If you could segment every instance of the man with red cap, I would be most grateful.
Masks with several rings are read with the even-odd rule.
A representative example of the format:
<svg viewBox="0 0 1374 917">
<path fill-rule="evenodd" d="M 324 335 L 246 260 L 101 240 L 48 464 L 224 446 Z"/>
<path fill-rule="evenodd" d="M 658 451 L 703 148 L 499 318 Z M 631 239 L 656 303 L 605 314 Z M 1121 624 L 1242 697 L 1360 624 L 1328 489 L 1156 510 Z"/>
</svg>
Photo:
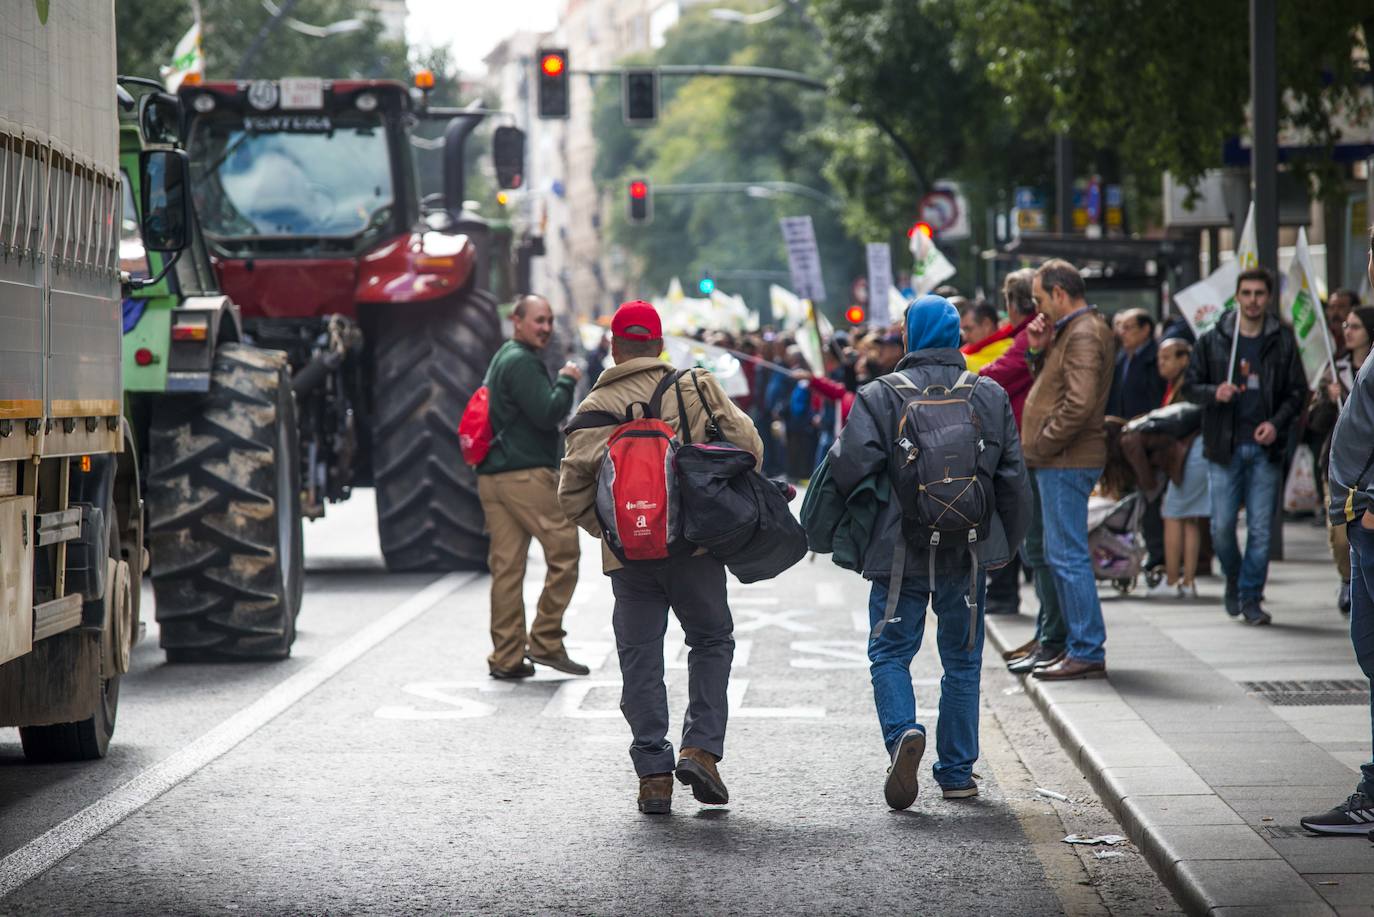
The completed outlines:
<svg viewBox="0 0 1374 917">
<path fill-rule="evenodd" d="M 638 804 L 641 812 L 660 815 L 670 812 L 673 777 L 691 786 L 697 800 L 714 805 L 728 802 L 728 792 L 715 766 L 723 755 L 727 708 L 726 690 L 733 656 L 733 622 L 727 602 L 725 565 L 705 552 L 674 557 L 652 566 L 623 566 L 603 543 L 603 570 L 611 579 L 615 601 L 612 620 L 623 681 L 621 708 L 634 736 L 629 752 L 640 782 Z M 624 416 L 631 403 L 649 402 L 658 384 L 675 369 L 662 358 L 663 346 L 661 321 L 655 307 L 640 300 L 622 304 L 612 319 L 611 356 L 615 365 L 604 370 L 578 409 Z M 661 400 L 661 419 L 681 435 L 684 423 L 693 442 L 705 442 L 708 416 L 713 415 L 722 436 L 761 460 L 763 447 L 752 420 L 734 405 L 708 370 L 699 369 L 681 380 L 682 417 L 676 392 Z M 613 426 L 576 428 L 568 432 L 559 485 L 559 502 L 569 518 L 595 536 L 602 535 L 594 507 L 599 469 Z M 680 756 L 675 763 L 672 744 L 666 738 L 669 725 L 663 643 L 670 605 L 678 617 L 689 647 L 688 696 Z"/>
</svg>

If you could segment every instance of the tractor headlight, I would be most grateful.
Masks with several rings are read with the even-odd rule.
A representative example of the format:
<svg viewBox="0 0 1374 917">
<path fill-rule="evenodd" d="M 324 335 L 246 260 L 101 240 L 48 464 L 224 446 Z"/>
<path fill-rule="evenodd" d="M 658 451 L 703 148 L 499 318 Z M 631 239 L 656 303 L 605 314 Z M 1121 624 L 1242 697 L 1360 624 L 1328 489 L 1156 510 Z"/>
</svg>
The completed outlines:
<svg viewBox="0 0 1374 917">
<path fill-rule="evenodd" d="M 216 100 L 212 93 L 202 93 L 195 96 L 192 105 L 195 111 L 201 113 L 208 113 L 214 110 L 216 106 Z"/>
<path fill-rule="evenodd" d="M 366 113 L 374 111 L 378 105 L 378 99 L 373 93 L 362 93 L 357 96 L 355 100 L 355 105 L 358 110 Z"/>
</svg>

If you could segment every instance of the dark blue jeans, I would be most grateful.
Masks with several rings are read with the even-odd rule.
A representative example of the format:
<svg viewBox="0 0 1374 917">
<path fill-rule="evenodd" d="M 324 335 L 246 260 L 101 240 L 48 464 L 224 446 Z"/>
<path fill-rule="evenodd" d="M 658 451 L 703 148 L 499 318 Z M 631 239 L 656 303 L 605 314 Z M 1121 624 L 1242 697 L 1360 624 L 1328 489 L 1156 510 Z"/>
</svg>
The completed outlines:
<svg viewBox="0 0 1374 917">
<path fill-rule="evenodd" d="M 1281 465 L 1270 461 L 1266 447 L 1250 441 L 1237 446 L 1228 465 L 1208 462 L 1208 475 L 1212 511 L 1211 532 L 1215 553 L 1228 580 L 1238 582 L 1237 596 L 1242 600 L 1259 600 L 1262 596 L 1267 578 L 1272 517 L 1281 477 Z M 1242 501 L 1246 507 L 1247 536 L 1243 559 L 1237 536 L 1238 515 Z"/>
<path fill-rule="evenodd" d="M 1053 574 L 1060 607 L 1067 625 L 1067 653 L 1069 658 L 1085 662 L 1105 662 L 1105 627 L 1088 543 L 1087 520 L 1089 494 L 1103 469 L 1097 468 L 1041 468 L 1034 471 L 1041 501 L 1045 556 Z"/>
<path fill-rule="evenodd" d="M 1046 560 L 1044 546 L 1044 532 L 1042 503 L 1036 478 L 1033 473 L 1030 477 L 1033 500 L 1033 516 L 1022 546 L 1021 554 L 1023 562 L 1033 570 L 1034 588 L 1039 604 L 1036 637 L 1044 649 L 1056 654 L 1065 649 L 1067 641 L 1067 626 L 1060 605 L 1053 574 Z"/>
<path fill-rule="evenodd" d="M 1364 528 L 1360 520 L 1356 519 L 1347 526 L 1351 555 L 1351 637 L 1357 659 L 1365 676 L 1371 680 L 1371 688 L 1374 688 L 1374 530 Z M 1360 790 L 1374 799 L 1374 696 L 1371 700 L 1371 761 L 1361 767 L 1363 778 Z"/>
<path fill-rule="evenodd" d="M 968 574 L 937 575 L 933 597 L 925 573 L 908 573 L 903 580 L 895 616 L 869 644 L 868 653 L 876 707 L 886 746 L 890 755 L 902 734 L 910 728 L 926 729 L 918 720 L 910 667 L 923 641 L 926 607 L 932 606 L 937 619 L 937 643 L 943 669 L 936 736 L 937 762 L 932 769 L 937 783 L 951 788 L 968 784 L 978 753 L 980 671 L 984 637 L 983 620 L 985 581 L 983 573 L 978 574 L 976 632 L 973 649 L 967 649 L 970 617 L 967 601 L 969 582 Z M 888 581 L 873 581 L 870 596 L 870 627 L 883 618 L 888 595 Z"/>
</svg>

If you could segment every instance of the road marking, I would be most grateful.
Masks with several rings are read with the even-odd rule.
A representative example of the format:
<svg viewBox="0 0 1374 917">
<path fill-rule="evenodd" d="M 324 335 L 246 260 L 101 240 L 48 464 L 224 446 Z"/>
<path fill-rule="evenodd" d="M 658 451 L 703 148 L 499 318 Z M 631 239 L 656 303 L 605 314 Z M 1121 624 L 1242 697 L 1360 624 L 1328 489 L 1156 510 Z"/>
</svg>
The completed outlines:
<svg viewBox="0 0 1374 917">
<path fill-rule="evenodd" d="M 766 627 L 775 626 L 787 631 L 797 633 L 815 632 L 816 627 L 793 619 L 802 616 L 810 616 L 813 612 L 809 609 L 790 609 L 777 612 L 767 612 L 749 609 L 738 609 L 734 630 L 735 634 L 757 631 Z M 738 616 L 744 616 L 747 620 L 740 622 Z"/>
<path fill-rule="evenodd" d="M 496 709 L 493 705 L 461 696 L 457 693 L 470 691 L 488 694 L 504 694 L 515 690 L 511 684 L 504 682 L 473 682 L 435 681 L 404 685 L 401 690 L 405 693 L 448 706 L 435 709 L 421 709 L 411 705 L 395 705 L 378 708 L 373 715 L 378 718 L 400 720 L 447 720 L 485 717 L 494 713 Z"/>
<path fill-rule="evenodd" d="M 198 739 L 14 851 L 0 860 L 0 900 L 232 749 L 370 650 L 478 576 L 474 574 L 451 573 L 443 576 L 300 671 L 291 676 Z"/>
<path fill-rule="evenodd" d="M 729 706 L 729 717 L 734 718 L 803 719 L 825 718 L 826 710 L 821 707 L 806 707 L 750 708 L 745 706 L 744 697 L 750 683 L 748 679 L 731 679 L 727 688 L 727 698 Z"/>
<path fill-rule="evenodd" d="M 845 604 L 842 589 L 838 583 L 830 582 L 822 582 L 816 584 L 817 603 L 828 606 L 839 606 Z"/>
<path fill-rule="evenodd" d="M 818 641 L 795 641 L 790 644 L 790 649 L 798 653 L 809 654 L 790 660 L 790 667 L 804 669 L 868 669 L 870 664 L 865 648 L 852 640 L 820 640 Z"/>
<path fill-rule="evenodd" d="M 620 690 L 622 686 L 620 681 L 579 681 L 565 681 L 545 706 L 542 715 L 548 717 L 564 717 L 582 719 L 617 718 L 623 716 L 618 708 L 595 710 L 581 710 L 582 701 L 595 689 L 613 689 Z"/>
</svg>

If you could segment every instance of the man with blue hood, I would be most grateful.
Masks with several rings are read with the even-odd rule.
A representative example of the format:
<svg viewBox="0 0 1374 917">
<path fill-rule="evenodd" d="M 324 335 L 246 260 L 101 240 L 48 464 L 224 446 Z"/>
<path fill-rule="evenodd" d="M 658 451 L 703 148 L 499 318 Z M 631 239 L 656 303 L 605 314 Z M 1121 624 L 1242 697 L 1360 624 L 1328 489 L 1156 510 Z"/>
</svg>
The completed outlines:
<svg viewBox="0 0 1374 917">
<path fill-rule="evenodd" d="M 996 382 L 968 373 L 960 347 L 960 316 L 944 297 L 926 294 L 908 307 L 902 336 L 906 354 L 893 373 L 865 385 L 858 394 L 848 422 L 828 456 L 829 473 L 837 490 L 847 497 L 876 479 L 890 481 L 894 498 L 883 502 L 862 559 L 862 574 L 871 584 L 869 612 L 873 630 L 868 650 L 877 713 L 891 763 L 883 787 L 887 803 L 895 810 L 907 809 L 915 800 L 927 733 L 917 716 L 910 666 L 921 645 L 927 605 L 937 617 L 937 644 L 943 667 L 933 775 L 946 799 L 977 796 L 972 770 L 978 756 L 980 671 L 983 645 L 984 572 L 1009 562 L 1030 522 L 1031 497 L 1017 429 L 1008 395 Z M 921 447 L 956 441 L 975 444 L 977 486 L 984 493 L 987 516 L 969 537 L 948 538 L 942 543 L 911 522 L 911 471 Z M 962 429 L 942 426 L 931 435 L 911 405 L 922 398 L 935 402 L 940 418 L 962 418 Z M 944 485 L 958 471 L 944 470 Z"/>
</svg>

